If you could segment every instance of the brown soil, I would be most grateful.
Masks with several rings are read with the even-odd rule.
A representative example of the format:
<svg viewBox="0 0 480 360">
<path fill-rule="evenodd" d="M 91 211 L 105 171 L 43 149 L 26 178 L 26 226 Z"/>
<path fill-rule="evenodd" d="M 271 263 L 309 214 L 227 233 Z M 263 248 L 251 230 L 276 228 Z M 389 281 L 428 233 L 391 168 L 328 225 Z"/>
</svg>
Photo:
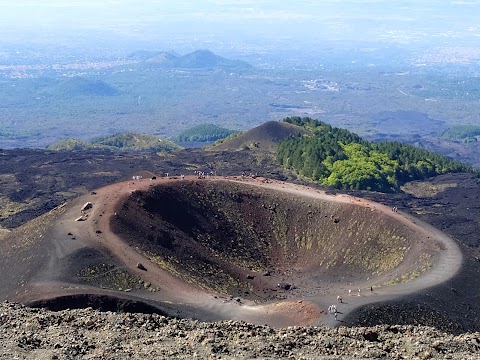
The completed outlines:
<svg viewBox="0 0 480 360">
<path fill-rule="evenodd" d="M 431 227 L 402 213 L 394 213 L 386 206 L 344 195 L 330 196 L 320 191 L 296 185 L 262 179 L 216 178 L 201 180 L 188 177 L 184 179 L 163 179 L 117 183 L 80 198 L 7 235 L 4 243 L 10 250 L 2 261 L 3 273 L 9 273 L 0 282 L 4 292 L 4 298 L 26 302 L 51 300 L 60 296 L 86 294 L 141 301 L 156 307 L 165 314 L 194 317 L 204 320 L 232 319 L 276 325 L 339 324 L 326 315 L 326 309 L 341 294 L 345 302 L 337 305 L 341 320 L 350 311 L 365 304 L 392 299 L 444 282 L 458 271 L 462 256 L 456 246 L 449 238 Z M 94 207 L 84 213 L 85 221 L 75 221 L 80 215 L 80 207 L 87 201 L 91 201 Z M 140 262 L 147 270 L 136 267 Z M 348 289 L 354 290 L 350 298 Z"/>
</svg>

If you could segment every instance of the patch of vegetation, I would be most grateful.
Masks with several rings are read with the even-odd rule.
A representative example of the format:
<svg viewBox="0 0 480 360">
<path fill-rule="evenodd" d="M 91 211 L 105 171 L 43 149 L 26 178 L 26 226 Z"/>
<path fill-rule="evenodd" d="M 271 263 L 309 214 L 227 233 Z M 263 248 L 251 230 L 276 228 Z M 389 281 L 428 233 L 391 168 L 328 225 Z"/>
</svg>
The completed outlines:
<svg viewBox="0 0 480 360">
<path fill-rule="evenodd" d="M 192 258 L 188 261 L 182 261 L 172 256 L 166 256 L 160 253 L 155 253 L 151 251 L 147 251 L 143 252 L 150 260 L 161 268 L 181 278 L 185 281 L 205 289 L 212 289 L 220 293 L 229 294 L 231 290 L 240 288 L 248 291 L 248 284 L 240 281 L 222 269 L 216 264 L 204 259 L 199 260 Z"/>
<path fill-rule="evenodd" d="M 94 148 L 92 144 L 76 139 L 72 139 L 71 138 L 67 139 L 64 139 L 59 141 L 52 144 L 47 147 L 48 150 L 85 150 L 92 149 Z"/>
<path fill-rule="evenodd" d="M 213 147 L 220 144 L 224 143 L 224 142 L 235 138 L 239 136 L 243 132 L 235 132 L 231 134 L 224 138 L 219 139 L 215 141 L 212 145 L 212 147 Z"/>
<path fill-rule="evenodd" d="M 77 275 L 79 277 L 88 284 L 100 286 L 100 287 L 115 290 L 128 291 L 141 288 L 141 283 L 138 278 L 133 276 L 126 271 L 110 264 L 104 264 L 102 263 L 97 265 L 86 267 L 80 270 Z"/>
<path fill-rule="evenodd" d="M 47 147 L 48 150 L 90 150 L 94 149 L 116 151 L 136 152 L 143 151 L 159 151 L 169 152 L 181 149 L 182 148 L 169 140 L 161 137 L 151 135 L 137 134 L 129 132 L 106 137 L 98 138 L 90 142 L 85 142 L 75 139 L 65 139 L 52 144 Z"/>
<path fill-rule="evenodd" d="M 426 150 L 396 142 L 371 143 L 362 139 L 357 135 L 344 129 L 340 129 L 315 119 L 295 117 L 288 117 L 283 121 L 304 127 L 310 131 L 308 135 L 298 138 L 289 139 L 281 143 L 277 152 L 277 159 L 285 168 L 293 170 L 302 176 L 335 188 L 389 192 L 398 191 L 400 185 L 413 180 L 422 180 L 440 174 L 462 172 L 479 173 L 472 167 Z"/>
<path fill-rule="evenodd" d="M 226 138 L 232 134 L 237 133 L 237 131 L 232 130 L 212 124 L 200 124 L 184 131 L 177 135 L 172 137 L 172 140 L 176 142 L 212 142 L 217 140 Z"/>
<path fill-rule="evenodd" d="M 441 137 L 446 139 L 467 142 L 477 142 L 480 135 L 480 127 L 472 125 L 456 125 L 449 128 L 442 133 Z"/>
<path fill-rule="evenodd" d="M 35 197 L 31 197 L 24 198 L 0 194 L 0 219 L 5 218 L 21 212 L 30 208 L 30 207 L 40 203 L 39 199 Z M 15 174 L 0 174 L 0 185 L 3 191 L 7 191 L 5 190 L 12 187 L 17 190 L 16 193 L 20 192 L 21 186 L 17 179 Z"/>
<path fill-rule="evenodd" d="M 432 198 L 436 196 L 447 189 L 457 187 L 458 185 L 457 183 L 453 183 L 433 184 L 429 182 L 411 182 L 401 187 L 402 191 L 406 193 L 410 194 L 418 198 L 422 198 L 423 197 L 428 198 Z"/>
<path fill-rule="evenodd" d="M 28 209 L 36 202 L 33 198 L 31 201 L 21 202 L 17 202 L 13 201 L 7 197 L 5 196 L 0 196 L 0 218 L 6 218 L 13 215 L 21 212 Z"/>
</svg>

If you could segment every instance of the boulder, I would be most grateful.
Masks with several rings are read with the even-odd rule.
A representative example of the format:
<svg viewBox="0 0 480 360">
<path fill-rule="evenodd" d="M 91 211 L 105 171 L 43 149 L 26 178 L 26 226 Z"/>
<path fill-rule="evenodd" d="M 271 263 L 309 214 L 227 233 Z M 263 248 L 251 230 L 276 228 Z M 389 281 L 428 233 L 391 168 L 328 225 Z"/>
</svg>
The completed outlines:
<svg viewBox="0 0 480 360">
<path fill-rule="evenodd" d="M 365 340 L 372 342 L 378 341 L 378 338 L 379 336 L 377 331 L 368 329 L 365 329 L 362 335 Z"/>
<path fill-rule="evenodd" d="M 287 283 L 280 283 L 276 286 L 279 288 L 285 290 L 290 290 L 292 287 L 292 285 Z"/>
</svg>

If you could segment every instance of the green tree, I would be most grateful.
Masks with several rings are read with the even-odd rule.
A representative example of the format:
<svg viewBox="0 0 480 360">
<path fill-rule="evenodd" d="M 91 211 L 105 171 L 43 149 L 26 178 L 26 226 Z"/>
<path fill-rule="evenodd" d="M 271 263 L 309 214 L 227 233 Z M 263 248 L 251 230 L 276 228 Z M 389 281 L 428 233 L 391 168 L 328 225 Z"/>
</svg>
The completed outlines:
<svg viewBox="0 0 480 360">
<path fill-rule="evenodd" d="M 440 174 L 455 172 L 465 172 L 478 173 L 478 171 L 469 166 L 437 154 L 397 142 L 371 143 L 362 139 L 357 135 L 346 130 L 333 127 L 328 124 L 311 118 L 289 117 L 283 121 L 310 129 L 308 134 L 301 137 L 288 139 L 280 144 L 277 153 L 277 161 L 288 169 L 294 170 L 301 176 L 312 179 L 326 185 L 346 189 L 366 189 L 386 192 L 397 191 L 400 185 L 408 181 L 426 178 Z"/>
</svg>

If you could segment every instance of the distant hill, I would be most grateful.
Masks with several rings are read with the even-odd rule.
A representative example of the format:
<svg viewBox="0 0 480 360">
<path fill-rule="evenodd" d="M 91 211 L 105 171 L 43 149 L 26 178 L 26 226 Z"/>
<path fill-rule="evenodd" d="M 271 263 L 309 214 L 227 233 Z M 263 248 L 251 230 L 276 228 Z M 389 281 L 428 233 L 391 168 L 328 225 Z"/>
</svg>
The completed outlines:
<svg viewBox="0 0 480 360">
<path fill-rule="evenodd" d="M 221 127 L 217 125 L 211 124 L 200 124 L 184 131 L 177 135 L 172 137 L 172 141 L 181 143 L 194 142 L 212 142 L 221 139 L 225 138 L 232 134 L 237 133 L 237 131 Z"/>
<path fill-rule="evenodd" d="M 70 97 L 81 96 L 115 96 L 119 94 L 118 90 L 111 86 L 105 82 L 100 80 L 94 80 L 81 77 L 73 77 L 59 83 L 54 89 L 54 91 L 57 95 Z"/>
<path fill-rule="evenodd" d="M 251 149 L 255 149 L 272 153 L 276 152 L 278 147 L 281 142 L 287 139 L 302 136 L 308 132 L 305 128 L 285 122 L 269 121 L 244 133 L 233 136 L 220 143 L 213 145 L 210 149 L 214 150 L 229 151 Z"/>
<path fill-rule="evenodd" d="M 128 152 L 157 151 L 164 151 L 169 152 L 181 149 L 178 145 L 167 139 L 155 136 L 130 133 L 123 133 L 101 138 L 86 143 L 76 139 L 65 139 L 57 142 L 47 147 L 48 150 L 85 150 L 100 149 L 104 150 Z"/>
<path fill-rule="evenodd" d="M 236 70 L 253 68 L 252 66 L 246 62 L 239 60 L 232 60 L 219 56 L 208 50 L 198 50 L 182 56 L 176 56 L 167 52 L 162 52 L 145 60 L 148 63 L 153 63 L 168 67 L 188 69 L 215 69 Z"/>
</svg>

